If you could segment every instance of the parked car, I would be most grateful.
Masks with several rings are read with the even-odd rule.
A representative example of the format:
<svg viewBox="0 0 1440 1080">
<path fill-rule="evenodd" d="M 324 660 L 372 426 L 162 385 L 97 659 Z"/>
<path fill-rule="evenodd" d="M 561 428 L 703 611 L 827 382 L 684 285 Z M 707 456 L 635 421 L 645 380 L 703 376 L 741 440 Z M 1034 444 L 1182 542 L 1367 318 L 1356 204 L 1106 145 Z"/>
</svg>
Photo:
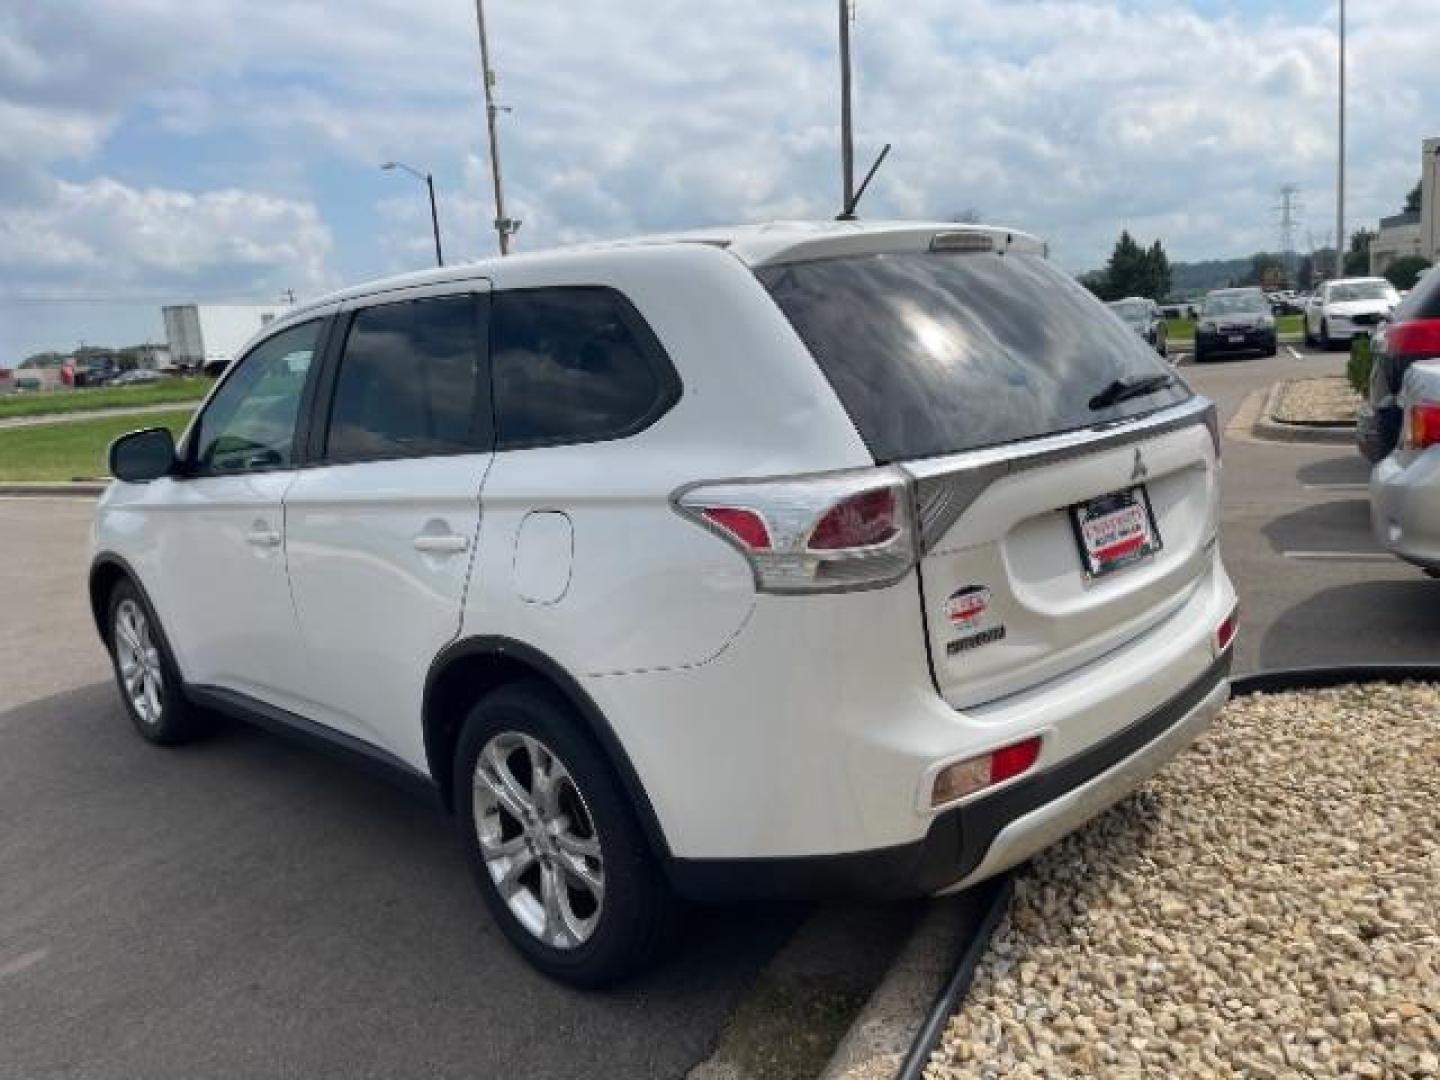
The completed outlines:
<svg viewBox="0 0 1440 1080">
<path fill-rule="evenodd" d="M 1372 524 L 1377 543 L 1398 557 L 1423 569 L 1431 576 L 1440 577 L 1440 359 L 1417 361 L 1406 369 L 1397 403 L 1403 418 L 1395 450 L 1376 464 L 1369 483 Z M 1440 335 L 1431 349 L 1440 354 Z"/>
<path fill-rule="evenodd" d="M 1371 462 L 1379 462 L 1395 451 L 1404 427 L 1404 413 L 1401 396 L 1407 370 L 1416 362 L 1440 359 L 1440 272 L 1432 267 L 1416 284 L 1409 295 L 1377 329 L 1370 342 L 1372 358 L 1368 391 L 1357 413 L 1357 443 L 1362 454 Z"/>
<path fill-rule="evenodd" d="M 1166 323 L 1158 304 L 1154 301 L 1144 297 L 1131 297 L 1122 300 L 1111 302 L 1107 305 L 1117 316 L 1144 339 L 1162 356 L 1167 355 Z"/>
<path fill-rule="evenodd" d="M 1198 364 L 1218 355 L 1256 353 L 1265 356 L 1274 356 L 1278 350 L 1274 316 L 1263 293 L 1257 288 L 1232 288 L 1208 292 L 1201 304 L 1195 333 L 1194 360 Z"/>
<path fill-rule="evenodd" d="M 1318 287 L 1306 306 L 1304 325 L 1305 344 L 1330 348 L 1337 344 L 1348 343 L 1356 334 L 1372 333 L 1399 303 L 1400 299 L 1394 287 L 1384 278 L 1344 278 L 1326 282 Z"/>
<path fill-rule="evenodd" d="M 975 225 L 825 223 L 754 227 L 497 259 L 355 287 L 286 314 L 245 347 L 175 445 L 164 428 L 123 436 L 109 452 L 114 482 L 99 502 L 89 596 L 131 720 L 146 740 L 169 745 L 199 733 L 205 706 L 286 730 L 390 768 L 447 806 L 485 902 L 508 939 L 542 972 L 584 986 L 616 979 L 654 956 L 673 897 L 924 896 L 965 886 L 1017 864 L 1126 794 L 1194 738 L 1225 703 L 1237 608 L 1218 548 L 1217 413 L 1023 233 Z"/>
<path fill-rule="evenodd" d="M 136 368 L 119 374 L 113 380 L 113 385 L 120 386 L 149 384 L 161 381 L 166 377 L 160 372 L 152 369 Z"/>
</svg>

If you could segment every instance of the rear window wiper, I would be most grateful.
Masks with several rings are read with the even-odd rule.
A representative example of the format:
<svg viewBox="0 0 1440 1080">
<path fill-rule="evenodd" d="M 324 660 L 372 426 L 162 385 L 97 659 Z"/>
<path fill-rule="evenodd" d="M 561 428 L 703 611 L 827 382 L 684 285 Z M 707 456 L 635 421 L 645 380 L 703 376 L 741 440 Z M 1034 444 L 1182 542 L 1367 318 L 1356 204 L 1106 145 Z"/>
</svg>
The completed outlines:
<svg viewBox="0 0 1440 1080">
<path fill-rule="evenodd" d="M 1089 400 L 1088 405 L 1091 410 L 1099 410 L 1111 407 L 1123 401 L 1157 392 L 1174 384 L 1176 378 L 1172 375 L 1163 373 L 1135 379 L 1116 379 Z"/>
</svg>

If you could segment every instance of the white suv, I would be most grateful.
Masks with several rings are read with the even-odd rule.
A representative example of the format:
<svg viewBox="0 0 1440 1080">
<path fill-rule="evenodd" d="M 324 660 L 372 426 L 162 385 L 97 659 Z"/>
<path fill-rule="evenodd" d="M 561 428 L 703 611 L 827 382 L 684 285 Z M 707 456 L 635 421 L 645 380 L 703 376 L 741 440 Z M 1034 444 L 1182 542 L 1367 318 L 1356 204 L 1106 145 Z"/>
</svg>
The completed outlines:
<svg viewBox="0 0 1440 1080">
<path fill-rule="evenodd" d="M 338 293 L 270 325 L 229 369 L 176 447 L 162 429 L 124 436 L 110 450 L 114 483 L 99 504 L 90 597 L 135 726 L 154 743 L 181 742 L 215 709 L 302 734 L 418 781 L 450 810 L 488 905 L 509 939 L 543 971 L 578 984 L 601 984 L 647 961 L 667 924 L 672 898 L 904 896 L 958 889 L 1020 862 L 1130 791 L 1202 730 L 1226 699 L 1236 601 L 1217 548 L 1219 446 L 1214 410 L 1022 233 L 953 225 L 835 223 L 760 227 L 526 255 L 407 276 Z"/>
</svg>

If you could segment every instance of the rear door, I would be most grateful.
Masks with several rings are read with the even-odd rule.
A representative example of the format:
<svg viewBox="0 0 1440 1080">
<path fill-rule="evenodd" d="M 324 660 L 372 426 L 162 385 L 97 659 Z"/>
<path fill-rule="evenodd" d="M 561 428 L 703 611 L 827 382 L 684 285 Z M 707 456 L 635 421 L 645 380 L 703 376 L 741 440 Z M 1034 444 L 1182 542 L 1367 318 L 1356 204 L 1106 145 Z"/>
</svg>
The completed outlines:
<svg viewBox="0 0 1440 1080">
<path fill-rule="evenodd" d="M 1184 602 L 1211 563 L 1217 492 L 1214 443 L 1206 422 L 1210 412 L 1148 346 L 1081 287 L 1037 254 L 973 250 L 842 257 L 761 269 L 759 275 L 815 356 L 878 463 L 901 463 L 915 477 L 922 534 L 921 597 L 935 680 L 946 699 L 958 706 L 993 700 L 1074 668 L 1153 626 Z"/>
<path fill-rule="evenodd" d="M 480 528 L 480 492 L 491 462 L 493 442 L 489 384 L 483 347 L 488 286 L 472 281 L 465 292 L 392 294 L 340 316 L 339 346 L 328 360 L 320 388 L 314 466 L 302 472 L 284 497 L 289 575 L 306 658 L 307 715 L 381 747 L 419 769 L 425 762 L 420 717 L 424 678 L 435 655 L 458 634 L 462 604 Z"/>
</svg>

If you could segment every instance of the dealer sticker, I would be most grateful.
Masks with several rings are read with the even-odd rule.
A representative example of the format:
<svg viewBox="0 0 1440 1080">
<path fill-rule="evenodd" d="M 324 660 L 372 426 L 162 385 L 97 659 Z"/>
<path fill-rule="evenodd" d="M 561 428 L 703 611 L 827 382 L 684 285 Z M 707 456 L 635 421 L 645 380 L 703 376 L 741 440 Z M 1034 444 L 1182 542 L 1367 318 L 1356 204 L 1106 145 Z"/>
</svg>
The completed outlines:
<svg viewBox="0 0 1440 1080">
<path fill-rule="evenodd" d="M 952 629 L 963 632 L 977 630 L 984 622 L 990 609 L 991 590 L 986 587 L 978 585 L 971 585 L 960 589 L 950 595 L 944 603 L 944 612 Z"/>
</svg>

